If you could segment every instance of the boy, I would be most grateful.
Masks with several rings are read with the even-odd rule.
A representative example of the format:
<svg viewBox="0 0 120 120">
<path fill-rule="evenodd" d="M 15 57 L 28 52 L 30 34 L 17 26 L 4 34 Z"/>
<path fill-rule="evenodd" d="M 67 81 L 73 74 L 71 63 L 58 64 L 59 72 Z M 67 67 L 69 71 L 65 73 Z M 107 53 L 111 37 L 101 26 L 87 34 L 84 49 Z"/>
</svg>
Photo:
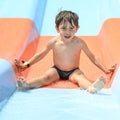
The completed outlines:
<svg viewBox="0 0 120 120">
<path fill-rule="evenodd" d="M 58 79 L 67 80 L 78 83 L 79 86 L 84 89 L 91 93 L 94 93 L 103 88 L 105 84 L 105 78 L 101 76 L 101 77 L 97 79 L 94 83 L 92 83 L 86 78 L 84 74 L 79 68 L 79 59 L 81 51 L 82 50 L 83 50 L 90 60 L 99 68 L 105 73 L 108 74 L 114 71 L 114 66 L 109 69 L 105 68 L 102 64 L 98 62 L 93 54 L 89 49 L 86 44 L 83 40 L 75 36 L 75 34 L 79 28 L 79 26 L 78 19 L 79 19 L 77 14 L 71 11 L 67 11 L 65 10 L 58 13 L 55 20 L 56 28 L 56 29 L 59 34 L 60 35 L 53 38 L 53 39 L 49 41 L 45 48 L 40 52 L 36 54 L 29 60 L 27 62 L 21 63 L 17 60 L 15 60 L 15 63 L 19 70 L 20 69 L 22 71 L 34 64 L 40 60 L 43 59 L 46 54 L 51 50 L 53 51 L 53 56 L 54 66 L 48 69 L 48 70 L 45 74 L 40 77 L 36 79 L 33 79 L 26 81 L 22 78 L 19 78 L 18 81 L 18 88 L 22 89 L 22 90 L 26 89 L 35 88 L 50 84 L 52 82 Z"/>
</svg>

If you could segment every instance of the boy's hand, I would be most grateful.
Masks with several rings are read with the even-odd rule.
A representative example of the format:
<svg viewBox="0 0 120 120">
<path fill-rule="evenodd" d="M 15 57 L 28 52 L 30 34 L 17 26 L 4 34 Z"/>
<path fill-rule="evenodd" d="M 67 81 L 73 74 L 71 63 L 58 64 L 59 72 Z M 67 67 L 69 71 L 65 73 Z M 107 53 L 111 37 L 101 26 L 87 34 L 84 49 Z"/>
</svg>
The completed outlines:
<svg viewBox="0 0 120 120">
<path fill-rule="evenodd" d="M 107 77 L 106 75 L 107 79 L 107 82 L 109 82 L 112 78 L 114 74 L 117 64 L 114 65 L 110 67 L 112 68 L 110 68 L 106 71 Z"/>
<path fill-rule="evenodd" d="M 116 67 L 116 63 L 115 65 L 111 66 L 111 68 L 109 68 L 106 72 L 106 74 L 110 74 L 113 73 Z"/>
<path fill-rule="evenodd" d="M 19 72 L 20 72 L 24 71 L 27 67 L 28 66 L 24 65 L 24 62 L 19 62 L 16 58 L 15 60 L 15 64 Z"/>
</svg>

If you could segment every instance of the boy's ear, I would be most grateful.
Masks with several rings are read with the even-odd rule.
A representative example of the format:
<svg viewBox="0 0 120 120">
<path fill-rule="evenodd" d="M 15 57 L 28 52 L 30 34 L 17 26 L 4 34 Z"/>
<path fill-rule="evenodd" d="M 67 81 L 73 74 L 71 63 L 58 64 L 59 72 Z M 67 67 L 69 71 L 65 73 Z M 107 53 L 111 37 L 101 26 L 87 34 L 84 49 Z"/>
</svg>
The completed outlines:
<svg viewBox="0 0 120 120">
<path fill-rule="evenodd" d="M 78 30 L 80 27 L 81 26 L 77 26 L 76 30 Z"/>
<path fill-rule="evenodd" d="M 57 32 L 59 32 L 59 29 L 56 25 L 55 27 Z"/>
</svg>

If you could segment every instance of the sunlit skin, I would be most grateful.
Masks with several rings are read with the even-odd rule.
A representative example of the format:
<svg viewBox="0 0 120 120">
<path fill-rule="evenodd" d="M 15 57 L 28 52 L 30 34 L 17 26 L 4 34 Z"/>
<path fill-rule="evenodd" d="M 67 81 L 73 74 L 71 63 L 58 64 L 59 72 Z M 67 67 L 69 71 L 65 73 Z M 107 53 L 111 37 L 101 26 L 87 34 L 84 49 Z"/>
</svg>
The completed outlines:
<svg viewBox="0 0 120 120">
<path fill-rule="evenodd" d="M 83 40 L 76 36 L 75 35 L 79 28 L 79 26 L 75 26 L 73 22 L 72 25 L 67 21 L 65 22 L 61 22 L 61 23 L 56 29 L 59 34 L 59 35 L 50 40 L 43 50 L 36 54 L 30 59 L 26 62 L 28 63 L 31 65 L 32 65 L 44 58 L 49 51 L 52 50 L 53 52 L 53 59 L 54 65 L 55 65 L 59 68 L 64 71 L 68 71 L 73 69 L 75 68 L 79 68 L 80 54 L 82 49 L 84 52 L 93 63 L 106 74 L 110 74 L 114 70 L 114 66 L 113 66 L 109 69 L 108 69 L 97 60 L 96 59 L 95 55 L 91 52 L 87 45 Z M 38 78 L 34 78 L 26 81 L 27 85 L 30 87 L 40 87 L 44 85 L 47 85 L 54 81 L 59 79 L 59 76 L 57 72 L 54 68 L 49 68 L 47 72 L 45 74 Z M 85 76 L 83 72 L 79 69 L 77 69 L 69 76 L 69 80 L 73 82 L 75 82 L 84 89 L 88 89 L 93 83 L 90 82 Z M 16 64 L 20 69 L 22 71 L 26 69 L 27 68 L 25 64 L 21 63 L 20 62 L 16 60 Z M 94 93 L 94 89 L 92 86 L 91 89 L 88 91 L 92 93 Z"/>
</svg>

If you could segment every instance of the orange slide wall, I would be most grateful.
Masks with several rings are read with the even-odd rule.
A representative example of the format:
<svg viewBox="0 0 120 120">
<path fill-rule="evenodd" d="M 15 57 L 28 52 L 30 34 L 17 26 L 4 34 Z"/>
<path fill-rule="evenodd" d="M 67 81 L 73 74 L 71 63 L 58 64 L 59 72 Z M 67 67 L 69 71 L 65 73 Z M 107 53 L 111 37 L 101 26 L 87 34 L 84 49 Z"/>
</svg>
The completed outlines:
<svg viewBox="0 0 120 120">
<path fill-rule="evenodd" d="M 120 65 L 119 64 L 120 55 L 118 51 L 120 50 L 119 45 L 120 33 L 119 35 L 120 29 L 120 19 L 110 19 L 106 21 L 105 22 L 98 36 L 79 36 L 86 41 L 89 47 L 102 63 L 108 67 L 110 67 L 114 64 Z M 27 78 L 28 80 L 32 78 L 38 77 L 43 74 L 47 69 L 53 65 L 52 56 L 52 52 L 50 52 L 44 59 L 31 67 Z M 105 74 L 99 70 L 96 66 L 92 64 L 88 58 L 86 57 L 84 53 L 82 53 L 81 58 L 80 64 L 80 68 L 83 70 L 86 75 L 90 80 L 90 81 L 94 81 L 98 76 L 103 75 Z M 54 83 L 51 84 L 46 87 L 61 88 L 77 88 L 78 86 L 68 81 L 58 81 Z M 39 39 L 38 47 L 37 48 L 37 52 L 39 52 L 47 43 L 53 36 L 40 36 Z M 106 86 L 106 87 L 110 87 L 114 76 L 113 76 Z M 111 76 L 107 76 L 108 79 Z"/>
<path fill-rule="evenodd" d="M 39 36 L 34 25 L 32 21 L 28 19 L 0 19 L 1 28 L 0 29 L 1 36 L 0 37 L 1 38 L 0 43 L 0 57 L 9 60 L 14 66 L 14 60 L 15 58 L 27 60 L 36 52 L 40 51 L 53 36 Z M 116 63 L 118 66 L 120 63 L 120 55 L 119 53 L 120 49 L 119 45 L 120 35 L 120 20 L 119 18 L 116 18 L 112 19 L 108 19 L 103 25 L 98 36 L 79 36 L 86 41 L 89 47 L 98 58 L 104 64 L 108 67 Z M 26 79 L 28 80 L 32 78 L 37 77 L 38 77 L 44 73 L 47 69 L 53 65 L 52 56 L 52 52 L 50 52 L 45 58 L 33 66 L 32 65 L 28 71 L 27 69 L 28 75 L 26 75 L 26 72 L 21 73 L 28 78 Z M 81 56 L 80 67 L 86 75 L 91 81 L 93 81 L 99 76 L 103 73 L 91 63 L 89 59 L 87 59 L 83 52 Z M 51 84 L 51 85 L 45 87 L 60 88 L 78 88 L 78 86 L 68 81 L 59 81 L 57 82 Z M 107 85 L 106 87 L 110 87 L 112 82 L 111 80 Z M 114 78 L 110 79 L 113 80 L 113 79 Z"/>
<path fill-rule="evenodd" d="M 33 39 L 33 38 L 35 39 L 38 35 L 34 26 L 33 22 L 31 20 L 27 19 L 18 19 L 14 18 L 16 19 L 11 18 L 7 19 L 8 18 L 1 18 L 0 21 L 0 58 L 3 58 L 8 60 L 12 62 L 13 62 L 15 58 L 19 58 L 23 53 L 27 46 L 28 39 Z M 37 43 L 35 42 L 33 42 L 32 47 L 32 51 L 35 51 Z M 32 53 L 27 55 L 26 58 L 28 55 L 32 56 L 33 52 Z"/>
</svg>

